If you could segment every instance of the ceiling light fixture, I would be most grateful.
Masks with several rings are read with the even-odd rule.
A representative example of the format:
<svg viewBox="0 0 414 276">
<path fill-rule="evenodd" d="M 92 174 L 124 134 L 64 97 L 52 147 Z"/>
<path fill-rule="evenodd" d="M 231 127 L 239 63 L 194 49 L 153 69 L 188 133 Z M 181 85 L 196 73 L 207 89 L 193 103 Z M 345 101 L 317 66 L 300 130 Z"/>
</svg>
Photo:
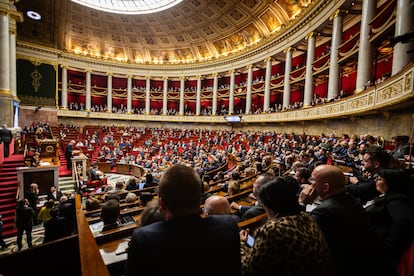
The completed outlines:
<svg viewBox="0 0 414 276">
<path fill-rule="evenodd" d="M 30 11 L 30 10 L 26 12 L 26 15 L 30 18 L 34 20 L 38 20 L 37 21 L 41 20 L 41 18 L 42 18 L 40 14 L 34 11 Z"/>
</svg>

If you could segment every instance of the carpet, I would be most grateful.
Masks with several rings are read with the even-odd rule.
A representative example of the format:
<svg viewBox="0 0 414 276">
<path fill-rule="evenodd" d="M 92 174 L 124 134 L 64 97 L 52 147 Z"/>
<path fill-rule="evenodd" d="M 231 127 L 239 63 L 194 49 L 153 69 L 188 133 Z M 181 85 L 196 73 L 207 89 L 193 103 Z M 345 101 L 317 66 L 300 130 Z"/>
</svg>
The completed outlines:
<svg viewBox="0 0 414 276">
<path fill-rule="evenodd" d="M 41 223 L 32 229 L 32 246 L 38 246 L 42 244 L 43 243 L 44 233 L 44 229 Z M 18 251 L 18 247 L 16 241 L 17 236 L 12 236 L 14 237 L 6 238 L 4 239 L 6 243 L 8 246 L 8 248 L 3 250 L 0 249 L 0 256 L 4 256 L 10 254 L 12 254 Z M 25 232 L 24 233 L 22 242 L 23 246 L 21 250 L 22 251 L 28 249 Z"/>
</svg>

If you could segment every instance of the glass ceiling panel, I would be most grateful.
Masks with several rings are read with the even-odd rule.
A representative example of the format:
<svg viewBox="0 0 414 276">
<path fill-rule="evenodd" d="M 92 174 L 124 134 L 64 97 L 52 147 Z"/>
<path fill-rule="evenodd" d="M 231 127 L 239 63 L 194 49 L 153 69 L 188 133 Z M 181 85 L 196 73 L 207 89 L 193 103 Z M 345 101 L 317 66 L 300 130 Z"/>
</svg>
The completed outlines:
<svg viewBox="0 0 414 276">
<path fill-rule="evenodd" d="M 112 13 L 127 14 L 142 14 L 155 13 L 172 7 L 183 1 L 181 0 L 70 0 L 73 2 L 95 9 Z"/>
</svg>

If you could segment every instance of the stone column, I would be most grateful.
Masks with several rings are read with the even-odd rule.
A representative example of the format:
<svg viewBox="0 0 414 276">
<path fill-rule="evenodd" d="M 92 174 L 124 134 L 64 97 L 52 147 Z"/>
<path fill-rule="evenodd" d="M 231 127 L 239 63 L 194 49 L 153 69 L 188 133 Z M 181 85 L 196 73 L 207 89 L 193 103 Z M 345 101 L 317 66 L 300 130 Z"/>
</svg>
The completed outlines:
<svg viewBox="0 0 414 276">
<path fill-rule="evenodd" d="M 196 101 L 196 115 L 200 115 L 201 99 L 201 76 L 197 76 L 197 80 Z"/>
<path fill-rule="evenodd" d="M 131 75 L 127 75 L 127 114 L 131 114 L 132 112 L 132 77 Z"/>
<path fill-rule="evenodd" d="M 10 53 L 9 30 L 9 17 L 8 12 L 9 6 L 8 1 L 2 0 L 0 2 L 0 65 L 0 108 L 2 111 L 0 114 L 0 124 L 7 124 L 8 127 L 12 127 L 14 125 L 13 121 L 14 117 L 13 110 L 13 95 L 11 91 L 10 82 Z"/>
<path fill-rule="evenodd" d="M 371 45 L 369 40 L 370 34 L 370 27 L 369 23 L 376 13 L 376 6 L 377 2 L 369 0 L 363 0 L 362 7 L 362 14 L 360 30 L 359 48 L 358 55 L 357 71 L 356 86 L 355 92 L 357 93 L 363 91 L 366 83 L 371 78 L 372 64 L 372 55 L 373 49 Z"/>
<path fill-rule="evenodd" d="M 283 109 L 288 109 L 290 105 L 291 92 L 290 81 L 290 75 L 292 67 L 292 54 L 293 48 L 289 47 L 288 48 L 284 50 L 284 51 L 286 55 L 285 68 L 284 83 L 283 102 Z"/>
<path fill-rule="evenodd" d="M 266 64 L 265 81 L 264 95 L 264 99 L 263 112 L 267 112 L 270 106 L 270 85 L 271 77 L 272 61 L 271 57 L 270 57 L 265 60 Z"/>
<path fill-rule="evenodd" d="M 179 115 L 183 116 L 184 114 L 184 100 L 185 84 L 185 79 L 186 78 L 182 77 L 180 79 L 180 92 L 179 109 Z"/>
<path fill-rule="evenodd" d="M 69 109 L 68 108 L 68 93 L 67 95 L 68 82 L 67 67 L 66 65 L 62 65 L 62 77 L 61 98 L 61 108 L 65 110 Z"/>
<path fill-rule="evenodd" d="M 16 21 L 13 17 L 9 17 L 9 28 L 10 26 L 9 32 L 10 30 L 9 39 L 10 61 L 10 89 L 14 99 L 17 99 L 17 84 L 16 77 L 17 73 L 16 68 Z"/>
<path fill-rule="evenodd" d="M 86 96 L 85 111 L 90 112 L 91 110 L 91 70 L 87 70 L 86 73 Z"/>
<path fill-rule="evenodd" d="M 401 36 L 413 31 L 413 9 L 412 0 L 397 0 L 397 13 L 395 27 L 395 32 L 394 36 L 397 37 Z M 403 67 L 414 60 L 414 41 L 411 35 L 411 39 L 407 39 L 407 41 L 401 41 L 397 42 L 394 46 L 393 60 L 392 69 L 392 75 L 394 75 L 400 71 Z"/>
<path fill-rule="evenodd" d="M 235 80 L 235 70 L 232 70 L 230 73 L 230 79 L 229 96 L 229 109 L 228 113 L 230 114 L 234 114 L 234 98 Z"/>
<path fill-rule="evenodd" d="M 212 115 L 217 115 L 217 104 L 218 86 L 218 73 L 214 73 L 213 78 L 213 92 L 212 109 Z"/>
<path fill-rule="evenodd" d="M 112 113 L 112 88 L 113 90 L 112 82 L 112 78 L 113 74 L 110 72 L 108 72 L 107 75 L 107 111 L 108 113 Z"/>
<path fill-rule="evenodd" d="M 307 35 L 305 39 L 309 40 L 308 41 L 306 65 L 305 85 L 304 94 L 304 107 L 308 107 L 311 106 L 311 100 L 312 102 L 314 88 L 313 77 L 312 72 L 313 74 L 313 65 L 315 54 L 315 34 L 316 33 L 312 32 Z"/>
<path fill-rule="evenodd" d="M 146 92 L 145 109 L 145 114 L 150 114 L 150 88 L 151 90 L 150 83 L 150 77 L 148 76 L 146 76 Z"/>
<path fill-rule="evenodd" d="M 162 115 L 167 115 L 168 107 L 167 102 L 168 104 L 168 77 L 164 77 L 163 80 L 163 110 Z"/>
<path fill-rule="evenodd" d="M 339 46 L 341 42 L 342 30 L 342 15 L 338 9 L 330 18 L 333 22 L 332 35 L 331 45 L 330 60 L 329 69 L 328 92 L 327 99 L 329 101 L 336 98 L 340 92 L 338 90 L 340 78 L 338 59 Z"/>
<path fill-rule="evenodd" d="M 246 93 L 246 99 L 245 114 L 250 114 L 251 110 L 252 93 L 252 89 L 253 71 L 253 67 L 252 65 L 248 65 L 248 71 Z"/>
</svg>

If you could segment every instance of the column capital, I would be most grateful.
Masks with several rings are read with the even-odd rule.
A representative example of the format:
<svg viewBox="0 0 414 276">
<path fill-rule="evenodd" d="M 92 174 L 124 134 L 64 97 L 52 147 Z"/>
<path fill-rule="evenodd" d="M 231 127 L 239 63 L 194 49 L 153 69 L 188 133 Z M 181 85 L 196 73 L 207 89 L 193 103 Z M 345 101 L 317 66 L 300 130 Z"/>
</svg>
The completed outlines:
<svg viewBox="0 0 414 276">
<path fill-rule="evenodd" d="M 150 80 L 152 78 L 149 76 L 145 76 L 146 81 L 147 80 Z"/>
<path fill-rule="evenodd" d="M 60 67 L 63 69 L 67 69 L 70 67 L 68 65 L 64 64 L 60 64 Z"/>
<path fill-rule="evenodd" d="M 180 82 L 181 80 L 185 80 L 187 78 L 184 76 L 180 76 L 179 80 L 180 78 Z"/>
<path fill-rule="evenodd" d="M 196 78 L 197 80 L 201 80 L 202 75 L 201 77 L 201 75 L 197 75 Z"/>
<path fill-rule="evenodd" d="M 8 16 L 17 22 L 21 23 L 22 21 L 23 23 L 23 16 L 22 12 L 17 11 L 13 10 L 9 10 L 8 12 Z"/>
<path fill-rule="evenodd" d="M 272 61 L 272 57 L 269 57 L 265 59 L 264 62 L 265 62 L 268 63 L 266 62 Z"/>
<path fill-rule="evenodd" d="M 250 64 L 246 66 L 248 68 L 246 69 L 250 69 L 249 70 L 253 68 L 253 66 L 254 65 Z"/>
<path fill-rule="evenodd" d="M 231 75 L 234 75 L 235 73 L 235 69 L 232 69 L 230 72 Z"/>
<path fill-rule="evenodd" d="M 343 10 L 339 9 L 335 11 L 334 11 L 332 15 L 331 15 L 329 19 L 332 20 L 335 18 L 339 16 L 343 16 L 341 15 L 349 13 L 348 12 L 347 10 Z"/>
<path fill-rule="evenodd" d="M 163 76 L 163 80 L 165 81 L 168 80 L 168 76 Z"/>
<path fill-rule="evenodd" d="M 128 74 L 125 76 L 129 79 L 132 79 L 133 75 L 132 74 Z"/>
<path fill-rule="evenodd" d="M 214 78 L 218 78 L 219 74 L 220 73 L 215 72 L 214 74 L 213 72 L 213 76 Z"/>
<path fill-rule="evenodd" d="M 310 32 L 309 34 L 305 36 L 305 39 L 308 40 L 311 38 L 313 38 L 319 35 L 319 33 L 315 32 Z"/>
<path fill-rule="evenodd" d="M 292 52 L 296 50 L 294 47 L 287 47 L 283 52 L 285 53 Z"/>
<path fill-rule="evenodd" d="M 106 72 L 107 77 L 108 76 L 112 76 L 111 77 L 114 75 L 113 72 Z"/>
<path fill-rule="evenodd" d="M 85 69 L 84 71 L 87 73 L 91 73 L 92 71 L 92 69 Z"/>
</svg>

